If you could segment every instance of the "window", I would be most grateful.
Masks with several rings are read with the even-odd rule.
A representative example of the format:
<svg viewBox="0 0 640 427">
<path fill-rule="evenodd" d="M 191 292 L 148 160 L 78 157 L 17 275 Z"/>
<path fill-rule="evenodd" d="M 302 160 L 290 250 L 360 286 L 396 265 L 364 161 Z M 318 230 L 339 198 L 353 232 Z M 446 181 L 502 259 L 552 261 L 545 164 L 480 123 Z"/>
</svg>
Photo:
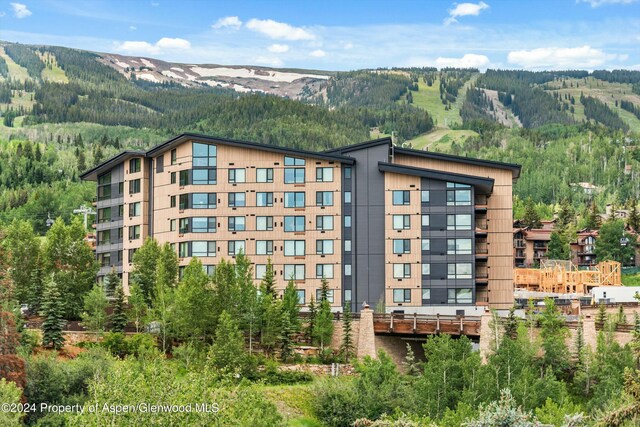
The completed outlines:
<svg viewBox="0 0 640 427">
<path fill-rule="evenodd" d="M 472 279 L 472 263 L 449 263 L 448 266 L 448 279 Z"/>
<path fill-rule="evenodd" d="M 298 304 L 300 305 L 304 305 L 305 303 L 305 290 L 296 290 L 296 292 L 298 300 Z"/>
<path fill-rule="evenodd" d="M 430 223 L 430 215 L 421 215 L 421 226 L 424 227 L 429 227 Z"/>
<path fill-rule="evenodd" d="M 472 239 L 447 239 L 447 254 L 472 254 Z"/>
<path fill-rule="evenodd" d="M 393 292 L 393 302 L 396 303 L 406 303 L 411 302 L 411 290 L 409 289 L 394 289 Z"/>
<path fill-rule="evenodd" d="M 349 191 L 345 191 L 344 194 L 344 201 L 346 204 L 350 204 L 352 201 L 352 193 Z"/>
<path fill-rule="evenodd" d="M 241 168 L 233 168 L 228 170 L 228 182 L 231 183 L 242 183 L 246 182 L 245 169 Z"/>
<path fill-rule="evenodd" d="M 176 206 L 176 196 L 170 196 L 170 207 L 175 208 Z"/>
<path fill-rule="evenodd" d="M 473 300 L 473 295 L 471 289 L 448 289 L 448 303 L 452 304 L 456 303 L 465 304 L 471 304 Z"/>
<path fill-rule="evenodd" d="M 140 193 L 140 187 L 141 181 L 140 179 L 136 179 L 129 182 L 129 193 L 132 194 Z"/>
<path fill-rule="evenodd" d="M 124 205 L 118 205 L 118 217 L 121 218 L 124 216 Z"/>
<path fill-rule="evenodd" d="M 393 215 L 392 220 L 393 218 L 393 229 L 396 230 L 410 229 L 410 215 Z"/>
<path fill-rule="evenodd" d="M 129 216 L 132 217 L 136 217 L 141 215 L 141 202 L 134 202 L 136 203 L 131 203 L 129 206 Z"/>
<path fill-rule="evenodd" d="M 256 243 L 256 255 L 272 255 L 273 253 L 273 241 L 271 240 L 257 240 Z"/>
<path fill-rule="evenodd" d="M 118 185 L 118 193 L 119 195 L 123 195 L 124 193 L 124 182 L 119 182 Z"/>
<path fill-rule="evenodd" d="M 261 207 L 269 207 L 273 206 L 273 192 L 257 192 L 256 195 L 256 206 Z"/>
<path fill-rule="evenodd" d="M 101 245 L 107 245 L 111 243 L 111 230 L 104 230 L 98 232 L 98 244 Z"/>
<path fill-rule="evenodd" d="M 352 268 L 351 264 L 345 264 L 344 267 L 344 272 L 345 276 L 351 276 L 352 274 Z"/>
<path fill-rule="evenodd" d="M 333 168 L 329 167 L 319 167 L 317 168 L 316 169 L 316 181 L 319 182 L 333 182 Z"/>
<path fill-rule="evenodd" d="M 344 240 L 344 251 L 347 252 L 351 252 L 351 244 L 352 246 L 351 240 Z"/>
<path fill-rule="evenodd" d="M 255 278 L 261 281 L 266 273 L 266 264 L 256 264 L 255 267 Z"/>
<path fill-rule="evenodd" d="M 352 171 L 351 167 L 345 167 L 343 170 L 344 178 L 347 179 L 351 179 L 352 174 L 351 176 Z"/>
<path fill-rule="evenodd" d="M 424 264 L 422 264 L 421 269 L 422 275 L 425 276 L 429 276 L 430 274 L 430 264 L 426 263 Z"/>
<path fill-rule="evenodd" d="M 109 173 L 104 175 L 103 175 L 98 178 L 98 200 L 103 200 L 111 198 L 111 174 Z"/>
<path fill-rule="evenodd" d="M 98 185 L 104 185 L 111 184 L 111 173 L 108 173 L 103 175 L 98 178 Z"/>
<path fill-rule="evenodd" d="M 327 290 L 326 298 L 329 303 L 333 303 L 334 301 L 334 290 Z M 322 290 L 317 288 L 316 293 L 316 299 L 319 303 L 323 300 L 322 295 Z"/>
<path fill-rule="evenodd" d="M 426 251 L 430 251 L 430 239 L 422 239 L 421 244 L 421 251 L 425 252 Z"/>
<path fill-rule="evenodd" d="M 306 245 L 304 240 L 284 240 L 284 256 L 305 256 Z"/>
<path fill-rule="evenodd" d="M 98 254 L 98 261 L 101 267 L 107 267 L 111 265 L 111 253 L 100 253 L 102 254 Z"/>
<path fill-rule="evenodd" d="M 216 196 L 217 197 L 216 193 L 193 193 L 192 197 L 193 199 L 192 203 L 194 209 L 216 208 L 217 204 Z"/>
<path fill-rule="evenodd" d="M 179 209 L 181 210 L 188 209 L 189 207 L 189 195 L 187 194 L 183 194 L 179 196 Z"/>
<path fill-rule="evenodd" d="M 135 249 L 129 249 L 128 252 L 128 257 L 129 263 L 132 263 L 133 261 L 134 256 L 138 248 L 133 248 Z"/>
<path fill-rule="evenodd" d="M 430 201 L 430 191 L 428 190 L 422 190 L 421 193 L 421 203 L 429 203 Z"/>
<path fill-rule="evenodd" d="M 305 192 L 284 192 L 284 200 L 285 208 L 301 208 L 305 207 Z"/>
<path fill-rule="evenodd" d="M 316 254 L 322 255 L 326 255 L 333 254 L 334 252 L 334 244 L 333 240 L 316 240 Z"/>
<path fill-rule="evenodd" d="M 228 244 L 228 255 L 233 256 L 234 256 L 240 253 L 240 252 L 245 253 L 245 242 L 243 241 L 229 241 Z"/>
<path fill-rule="evenodd" d="M 129 226 L 129 239 L 132 240 L 139 239 L 140 237 L 140 225 Z"/>
<path fill-rule="evenodd" d="M 194 142 L 192 145 L 192 165 L 195 167 L 217 167 L 217 159 L 216 157 L 217 149 L 215 145 L 212 145 Z"/>
<path fill-rule="evenodd" d="M 176 184 L 177 181 L 176 172 L 171 172 L 170 175 L 170 183 L 172 184 Z"/>
<path fill-rule="evenodd" d="M 183 171 L 179 171 L 179 184 L 181 187 L 184 186 L 189 185 L 189 174 L 190 170 L 181 170 Z"/>
<path fill-rule="evenodd" d="M 121 227 L 117 229 L 117 234 L 118 242 L 121 242 L 123 239 L 123 227 Z"/>
<path fill-rule="evenodd" d="M 228 217 L 228 230 L 231 231 L 245 231 L 246 227 L 245 226 L 245 217 L 243 216 L 236 216 L 232 217 Z"/>
<path fill-rule="evenodd" d="M 400 190 L 394 190 L 392 193 L 393 201 L 393 205 L 409 205 L 410 203 L 410 192 L 405 190 L 404 191 Z"/>
<path fill-rule="evenodd" d="M 317 191 L 316 194 L 316 205 L 319 206 L 333 206 L 333 192 L 327 191 Z"/>
<path fill-rule="evenodd" d="M 171 165 L 175 165 L 177 162 L 177 151 L 178 150 L 175 149 L 171 150 L 171 155 L 170 153 L 171 159 Z"/>
<path fill-rule="evenodd" d="M 351 217 L 350 215 L 345 215 L 344 218 L 344 225 L 346 228 L 350 228 L 352 224 Z"/>
<path fill-rule="evenodd" d="M 320 216 L 316 216 L 316 230 L 320 230 L 324 231 L 329 230 L 333 230 L 334 224 L 334 220 L 333 216 L 326 216 L 318 215 Z"/>
<path fill-rule="evenodd" d="M 305 168 L 284 168 L 284 184 L 296 184 L 305 182 Z"/>
<path fill-rule="evenodd" d="M 176 226 L 177 220 L 175 219 L 171 219 L 170 222 L 170 231 L 174 231 L 176 230 Z"/>
<path fill-rule="evenodd" d="M 323 278 L 330 279 L 334 278 L 334 265 L 332 264 L 316 264 L 316 278 Z"/>
<path fill-rule="evenodd" d="M 229 193 L 229 201 L 228 203 L 229 207 L 242 207 L 246 206 L 246 194 L 242 192 L 236 192 L 234 193 Z"/>
<path fill-rule="evenodd" d="M 179 233 L 182 234 L 189 232 L 189 218 L 183 218 L 179 219 Z"/>
<path fill-rule="evenodd" d="M 403 264 L 393 264 L 393 277 L 396 279 L 410 278 L 411 276 L 411 264 L 405 263 Z"/>
<path fill-rule="evenodd" d="M 305 264 L 284 264 L 284 275 L 285 279 L 289 280 L 289 279 L 293 278 L 293 280 L 305 280 Z"/>
<path fill-rule="evenodd" d="M 259 231 L 269 231 L 273 230 L 273 217 L 271 216 L 257 216 L 256 219 L 256 230 Z"/>
<path fill-rule="evenodd" d="M 284 232 L 301 232 L 305 231 L 305 216 L 284 216 Z"/>
<path fill-rule="evenodd" d="M 216 256 L 216 250 L 215 241 L 192 241 L 192 251 L 191 256 L 200 257 L 212 257 Z"/>
<path fill-rule="evenodd" d="M 261 183 L 272 183 L 274 178 L 274 172 L 273 168 L 257 168 L 256 171 L 256 182 Z"/>
<path fill-rule="evenodd" d="M 447 230 L 471 230 L 471 214 L 451 214 L 447 216 Z"/>
<path fill-rule="evenodd" d="M 284 165 L 287 166 L 305 166 L 305 161 L 304 159 L 291 157 L 285 156 L 284 159 Z"/>
<path fill-rule="evenodd" d="M 216 217 L 192 217 L 191 220 L 191 232 L 196 233 L 213 233 L 217 231 Z"/>
<path fill-rule="evenodd" d="M 204 271 L 206 275 L 211 277 L 215 274 L 216 266 L 217 265 L 203 265 L 203 271 Z"/>
<path fill-rule="evenodd" d="M 192 172 L 192 184 L 197 185 L 209 185 L 216 184 L 217 180 L 217 169 L 193 169 Z"/>
<path fill-rule="evenodd" d="M 98 209 L 98 222 L 101 223 L 110 222 L 111 220 L 111 207 L 106 207 L 108 208 Z"/>
<path fill-rule="evenodd" d="M 178 255 L 180 258 L 184 258 L 189 256 L 188 245 L 189 247 L 189 242 L 180 242 L 178 248 Z"/>
<path fill-rule="evenodd" d="M 141 171 L 141 159 L 139 158 L 134 158 L 129 161 L 129 173 L 136 173 Z"/>
<path fill-rule="evenodd" d="M 469 185 L 452 183 L 447 182 L 447 206 L 465 206 L 471 205 L 471 190 Z M 463 189 L 457 189 L 459 188 L 465 188 Z"/>
<path fill-rule="evenodd" d="M 351 302 L 352 300 L 352 291 L 349 289 L 348 289 L 344 291 L 344 301 L 347 302 Z"/>
<path fill-rule="evenodd" d="M 408 239 L 393 239 L 393 253 L 396 254 L 406 254 L 410 253 L 410 240 Z"/>
<path fill-rule="evenodd" d="M 422 292 L 422 300 L 430 300 L 430 289 L 424 289 L 423 287 Z"/>
</svg>

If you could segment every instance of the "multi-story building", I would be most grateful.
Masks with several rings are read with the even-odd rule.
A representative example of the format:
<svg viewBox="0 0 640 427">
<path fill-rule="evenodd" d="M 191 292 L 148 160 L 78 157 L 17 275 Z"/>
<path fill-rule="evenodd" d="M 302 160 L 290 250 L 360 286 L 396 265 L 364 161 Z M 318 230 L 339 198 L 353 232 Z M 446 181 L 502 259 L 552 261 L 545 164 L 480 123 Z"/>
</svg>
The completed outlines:
<svg viewBox="0 0 640 427">
<path fill-rule="evenodd" d="M 489 305 L 496 308 L 510 308 L 513 302 L 512 283 L 512 183 L 521 173 L 518 165 L 394 147 L 389 137 L 324 152 L 314 152 L 184 133 L 145 152 L 126 151 L 85 172 L 81 179 L 97 181 L 98 237 L 96 252 L 100 264 L 99 279 L 115 268 L 127 289 L 133 254 L 147 236 L 174 246 L 182 267 L 197 256 L 210 274 L 222 258 L 233 258 L 242 250 L 253 262 L 256 284 L 260 282 L 269 258 L 274 266 L 280 290 L 291 277 L 297 285 L 301 304 L 308 303 L 312 295 L 317 299 L 322 277 L 331 284 L 330 302 L 337 308 L 349 300 L 356 311 L 365 303 L 374 305 L 383 300 L 387 310 L 447 313 Z"/>
</svg>

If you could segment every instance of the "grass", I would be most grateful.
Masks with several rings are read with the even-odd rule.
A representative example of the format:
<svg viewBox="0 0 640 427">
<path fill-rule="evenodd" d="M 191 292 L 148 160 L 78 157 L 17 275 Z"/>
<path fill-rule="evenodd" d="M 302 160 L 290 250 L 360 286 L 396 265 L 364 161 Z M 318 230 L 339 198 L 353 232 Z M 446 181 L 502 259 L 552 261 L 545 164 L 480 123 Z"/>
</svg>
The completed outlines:
<svg viewBox="0 0 640 427">
<path fill-rule="evenodd" d="M 640 286 L 640 274 L 630 275 L 624 275 L 624 273 L 621 277 L 623 286 Z"/>
<path fill-rule="evenodd" d="M 314 417 L 312 409 L 313 393 L 312 389 L 313 383 L 308 384 L 265 386 L 260 389 L 267 399 L 271 400 L 277 407 L 280 414 L 284 417 L 287 422 L 287 426 L 294 427 L 317 427 L 321 426 L 318 420 Z"/>
<path fill-rule="evenodd" d="M 44 63 L 49 65 L 45 67 L 42 71 L 41 75 L 43 80 L 59 83 L 68 83 L 68 79 L 64 71 L 58 66 L 57 61 L 55 55 L 49 52 L 45 52 L 44 54 L 37 53 L 40 58 Z"/>
<path fill-rule="evenodd" d="M 30 79 L 29 75 L 26 69 L 16 63 L 8 56 L 4 50 L 4 48 L 0 46 L 0 56 L 6 61 L 8 69 L 9 74 L 9 78 L 20 81 L 24 81 Z"/>
<path fill-rule="evenodd" d="M 448 151 L 448 150 L 452 143 L 458 144 L 462 142 L 467 138 L 471 136 L 478 136 L 477 132 L 470 130 L 455 130 L 440 128 L 421 135 L 411 140 L 405 142 L 405 144 L 411 144 L 411 147 L 415 149 L 427 149 L 431 151 Z"/>
</svg>

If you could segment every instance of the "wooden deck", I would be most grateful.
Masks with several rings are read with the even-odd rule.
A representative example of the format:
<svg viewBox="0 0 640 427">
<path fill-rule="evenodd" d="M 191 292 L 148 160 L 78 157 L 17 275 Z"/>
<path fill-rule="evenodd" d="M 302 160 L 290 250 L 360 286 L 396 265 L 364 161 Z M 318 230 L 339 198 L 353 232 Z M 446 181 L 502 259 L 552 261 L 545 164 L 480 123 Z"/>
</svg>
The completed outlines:
<svg viewBox="0 0 640 427">
<path fill-rule="evenodd" d="M 472 337 L 480 337 L 481 318 L 478 316 L 455 316 L 394 314 L 374 314 L 374 330 L 375 334 L 402 335 L 421 335 L 448 334 L 457 336 L 464 335 Z"/>
</svg>

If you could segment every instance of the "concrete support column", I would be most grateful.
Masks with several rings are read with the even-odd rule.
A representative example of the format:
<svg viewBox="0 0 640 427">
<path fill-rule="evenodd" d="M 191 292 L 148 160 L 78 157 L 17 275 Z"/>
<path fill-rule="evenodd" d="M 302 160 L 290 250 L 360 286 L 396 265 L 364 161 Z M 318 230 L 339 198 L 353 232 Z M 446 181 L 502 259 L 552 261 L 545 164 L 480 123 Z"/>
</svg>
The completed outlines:
<svg viewBox="0 0 640 427">
<path fill-rule="evenodd" d="M 360 312 L 359 331 L 357 354 L 358 359 L 361 359 L 368 355 L 373 358 L 377 357 L 376 353 L 375 338 L 373 319 L 373 311 L 369 308 L 365 308 Z"/>
</svg>

